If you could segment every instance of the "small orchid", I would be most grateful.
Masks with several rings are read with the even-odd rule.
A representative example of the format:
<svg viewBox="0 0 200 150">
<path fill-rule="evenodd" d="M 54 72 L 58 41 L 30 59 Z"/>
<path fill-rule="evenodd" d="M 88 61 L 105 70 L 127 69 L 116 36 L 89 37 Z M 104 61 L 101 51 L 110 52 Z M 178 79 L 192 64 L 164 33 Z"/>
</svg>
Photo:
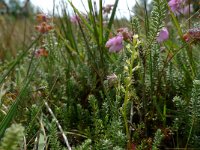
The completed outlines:
<svg viewBox="0 0 200 150">
<path fill-rule="evenodd" d="M 169 33 L 167 29 L 168 28 L 163 27 L 159 33 L 157 38 L 157 42 L 160 43 L 168 39 L 169 37 Z"/>
<path fill-rule="evenodd" d="M 109 52 L 120 52 L 123 47 L 122 40 L 123 42 L 123 37 L 119 35 L 117 36 L 116 36 L 108 40 L 106 44 L 106 47 L 109 48 Z"/>
</svg>

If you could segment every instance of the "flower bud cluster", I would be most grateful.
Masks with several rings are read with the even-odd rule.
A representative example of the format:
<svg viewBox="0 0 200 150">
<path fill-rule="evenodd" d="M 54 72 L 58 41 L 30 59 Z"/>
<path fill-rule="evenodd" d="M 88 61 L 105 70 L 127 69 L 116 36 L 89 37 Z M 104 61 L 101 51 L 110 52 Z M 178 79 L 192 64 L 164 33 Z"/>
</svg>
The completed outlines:
<svg viewBox="0 0 200 150">
<path fill-rule="evenodd" d="M 50 18 L 49 18 L 44 14 L 40 13 L 42 14 L 38 14 L 36 17 L 36 21 L 40 24 L 36 26 L 35 25 L 35 29 L 40 33 L 43 35 L 46 34 L 54 28 L 52 27 L 54 26 L 50 25 L 49 20 L 50 22 Z M 35 51 L 34 53 L 35 57 L 40 58 L 38 57 L 44 56 L 42 57 L 47 57 L 48 55 L 48 51 L 44 48 L 45 47 L 41 45 L 41 47 L 36 50 Z M 44 36 L 42 36 L 41 41 L 42 44 L 44 44 Z"/>
</svg>

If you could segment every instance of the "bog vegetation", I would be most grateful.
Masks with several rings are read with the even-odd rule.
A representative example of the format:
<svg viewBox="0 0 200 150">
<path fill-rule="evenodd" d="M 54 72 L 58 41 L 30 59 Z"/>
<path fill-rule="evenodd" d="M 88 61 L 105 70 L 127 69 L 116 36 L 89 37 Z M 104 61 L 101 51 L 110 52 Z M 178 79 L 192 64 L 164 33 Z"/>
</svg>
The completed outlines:
<svg viewBox="0 0 200 150">
<path fill-rule="evenodd" d="M 32 149 L 71 150 L 147 150 L 170 149 L 199 149 L 200 145 L 200 51 L 200 26 L 199 22 L 200 16 L 199 9 L 200 3 L 195 0 L 152 0 L 152 2 L 138 1 L 133 9 L 135 15 L 124 18 L 116 18 L 117 7 L 120 0 L 116 0 L 114 4 L 104 5 L 102 0 L 95 3 L 91 0 L 88 0 L 86 4 L 89 8 L 85 14 L 81 12 L 68 0 L 69 5 L 73 8 L 73 13 L 69 13 L 65 3 L 61 4 L 62 14 L 56 13 L 56 6 L 51 14 L 45 14 L 37 12 L 30 6 L 33 13 L 27 12 L 19 13 L 21 9 L 12 6 L 13 11 L 4 12 L 0 17 L 0 146 L 0 150 Z"/>
</svg>

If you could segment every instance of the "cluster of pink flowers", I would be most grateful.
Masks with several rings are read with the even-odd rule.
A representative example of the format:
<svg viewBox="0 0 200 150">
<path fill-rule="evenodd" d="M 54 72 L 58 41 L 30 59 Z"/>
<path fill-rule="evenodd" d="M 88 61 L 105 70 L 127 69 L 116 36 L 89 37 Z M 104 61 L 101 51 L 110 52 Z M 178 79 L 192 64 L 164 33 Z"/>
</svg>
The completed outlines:
<svg viewBox="0 0 200 150">
<path fill-rule="evenodd" d="M 183 39 L 187 42 L 191 42 L 194 41 L 195 42 L 200 41 L 200 28 L 192 28 L 187 31 L 189 32 L 187 32 L 183 35 Z"/>
<path fill-rule="evenodd" d="M 189 13 L 189 9 L 192 13 L 193 10 L 193 8 L 192 4 L 190 5 L 189 6 L 186 2 L 188 1 L 186 0 L 170 0 L 168 3 L 168 4 L 170 7 L 172 11 L 175 15 L 179 15 L 181 14 L 185 15 Z"/>
<path fill-rule="evenodd" d="M 106 44 L 106 47 L 109 48 L 109 52 L 120 52 L 123 48 L 123 40 L 127 41 L 131 41 L 133 36 L 133 33 L 128 31 L 128 28 L 120 28 L 116 31 L 118 32 L 116 36 L 111 38 L 111 39 L 108 40 Z M 166 41 L 169 37 L 169 33 L 166 27 L 163 27 L 159 33 L 157 37 L 157 42 L 160 43 Z"/>
<path fill-rule="evenodd" d="M 106 44 L 106 47 L 109 48 L 109 52 L 120 52 L 123 48 L 123 40 L 128 41 L 130 41 L 131 40 L 133 35 L 131 31 L 130 33 L 128 30 L 128 28 L 120 28 L 116 31 L 118 32 L 116 36 L 108 40 Z"/>
<path fill-rule="evenodd" d="M 47 33 L 54 28 L 52 27 L 54 26 L 49 25 L 48 22 L 49 18 L 44 14 L 38 14 L 36 17 L 36 19 L 39 23 L 39 25 L 35 26 L 35 28 L 38 32 L 43 33 L 41 34 Z"/>
<path fill-rule="evenodd" d="M 46 34 L 47 33 L 54 28 L 53 27 L 53 26 L 49 24 L 49 22 L 50 18 L 49 18 L 44 14 L 40 13 L 42 14 L 38 14 L 36 17 L 37 23 L 38 21 L 39 25 L 35 26 L 35 29 L 42 34 Z M 45 47 L 41 45 L 41 47 L 37 49 L 34 53 L 35 57 L 36 57 L 38 58 L 42 56 L 47 57 L 48 55 L 48 51 L 44 48 Z M 42 35 L 41 42 L 42 43 L 44 43 L 43 38 L 43 37 Z"/>
<path fill-rule="evenodd" d="M 108 40 L 106 44 L 106 47 L 109 48 L 109 52 L 117 52 L 121 51 L 121 50 L 123 47 L 122 40 L 123 42 L 123 37 L 120 35 L 118 35 Z"/>
<path fill-rule="evenodd" d="M 41 34 L 47 33 L 54 28 L 52 26 L 47 24 L 46 22 L 42 22 L 41 24 L 36 26 L 35 28 L 38 32 L 43 33 Z"/>
</svg>

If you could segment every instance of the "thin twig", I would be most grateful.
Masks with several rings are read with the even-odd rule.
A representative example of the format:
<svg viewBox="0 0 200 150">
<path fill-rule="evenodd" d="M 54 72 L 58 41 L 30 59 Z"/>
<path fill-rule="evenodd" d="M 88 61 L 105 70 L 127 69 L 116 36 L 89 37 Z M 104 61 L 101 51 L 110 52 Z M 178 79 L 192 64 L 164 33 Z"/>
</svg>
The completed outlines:
<svg viewBox="0 0 200 150">
<path fill-rule="evenodd" d="M 45 130 L 44 125 L 42 121 L 42 116 L 41 116 L 39 121 L 40 123 L 41 130 L 43 133 L 44 137 L 43 138 L 46 144 L 47 141 L 47 138 Z M 46 149 L 48 148 L 44 148 L 47 146 L 43 146 L 45 147 L 42 149 Z"/>
<path fill-rule="evenodd" d="M 26 139 L 26 138 L 27 137 L 23 136 L 24 148 L 24 150 L 27 150 Z"/>
<path fill-rule="evenodd" d="M 64 140 L 68 148 L 68 150 L 72 150 L 70 146 L 67 138 L 63 130 L 56 117 L 51 109 L 46 101 L 44 101 L 44 103 L 49 112 L 55 121 L 59 129 L 62 134 Z"/>
</svg>

